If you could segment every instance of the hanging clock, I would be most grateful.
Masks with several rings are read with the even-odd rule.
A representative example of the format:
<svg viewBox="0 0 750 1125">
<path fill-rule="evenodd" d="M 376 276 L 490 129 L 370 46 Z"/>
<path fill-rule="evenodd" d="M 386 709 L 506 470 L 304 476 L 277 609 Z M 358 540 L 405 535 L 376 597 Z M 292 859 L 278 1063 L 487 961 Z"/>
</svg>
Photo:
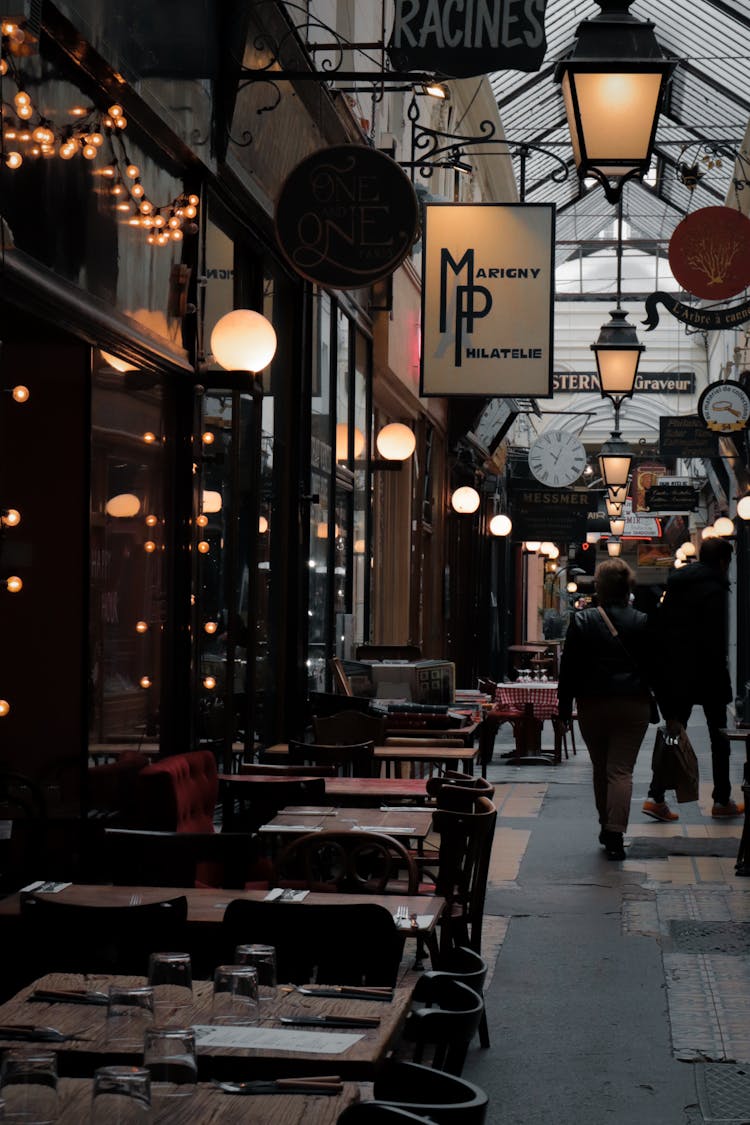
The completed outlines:
<svg viewBox="0 0 750 1125">
<path fill-rule="evenodd" d="M 746 427 L 750 418 L 750 397 L 742 384 L 735 381 L 728 380 L 709 384 L 700 395 L 697 410 L 707 429 L 717 432 L 734 432 L 742 430 Z"/>
<path fill-rule="evenodd" d="M 584 470 L 587 459 L 584 447 L 576 435 L 562 430 L 548 430 L 541 434 L 529 448 L 529 464 L 532 474 L 543 484 L 553 487 L 565 487 L 577 480 Z"/>
</svg>

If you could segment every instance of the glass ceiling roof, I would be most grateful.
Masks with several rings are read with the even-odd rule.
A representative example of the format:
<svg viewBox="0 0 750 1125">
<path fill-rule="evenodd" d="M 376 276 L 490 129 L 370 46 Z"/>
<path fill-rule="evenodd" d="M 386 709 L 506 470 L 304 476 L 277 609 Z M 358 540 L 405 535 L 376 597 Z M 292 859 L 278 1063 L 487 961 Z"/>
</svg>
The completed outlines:
<svg viewBox="0 0 750 1125">
<path fill-rule="evenodd" d="M 735 154 L 741 149 L 750 117 L 750 0 L 635 0 L 630 10 L 637 18 L 653 20 L 657 38 L 665 53 L 680 60 L 672 78 L 657 132 L 652 183 L 630 182 L 623 195 L 623 211 L 633 238 L 667 242 L 679 221 L 690 211 L 727 202 L 734 176 Z M 525 199 L 529 202 L 553 201 L 557 206 L 558 263 L 574 252 L 576 242 L 609 236 L 615 207 L 607 202 L 600 187 L 581 187 L 575 170 L 560 86 L 554 79 L 555 63 L 573 48 L 578 23 L 599 13 L 599 5 L 592 0 L 548 0 L 546 12 L 547 53 L 541 70 L 534 75 L 510 70 L 489 75 L 507 139 L 542 146 L 567 162 L 570 175 L 561 183 L 550 178 L 557 165 L 551 157 L 535 152 L 527 161 Z M 680 177 L 679 164 L 697 165 L 703 175 L 692 192 Z M 737 174 L 750 180 L 750 162 Z M 723 152 L 711 151 L 711 144 L 723 141 Z M 514 158 L 516 180 L 520 183 L 520 162 Z"/>
</svg>

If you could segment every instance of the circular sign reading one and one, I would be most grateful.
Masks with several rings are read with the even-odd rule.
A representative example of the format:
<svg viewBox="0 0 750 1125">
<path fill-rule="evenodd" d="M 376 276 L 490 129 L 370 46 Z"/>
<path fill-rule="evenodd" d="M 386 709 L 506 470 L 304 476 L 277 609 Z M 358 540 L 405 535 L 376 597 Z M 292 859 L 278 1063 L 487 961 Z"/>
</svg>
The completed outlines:
<svg viewBox="0 0 750 1125">
<path fill-rule="evenodd" d="M 698 413 L 709 430 L 722 433 L 741 431 L 746 427 L 750 418 L 750 396 L 740 382 L 728 380 L 711 384 L 702 392 L 698 404 Z"/>
<path fill-rule="evenodd" d="M 678 224 L 671 238 L 669 248 L 669 264 L 675 278 L 686 291 L 700 298 L 708 300 L 722 300 L 735 295 L 750 285 L 750 219 L 738 211 L 728 207 L 718 206 L 703 208 L 689 215 Z"/>
<path fill-rule="evenodd" d="M 416 194 L 410 181 L 398 164 L 384 153 L 370 147 L 347 145 L 327 148 L 307 157 L 290 174 L 282 187 L 276 206 L 276 228 L 279 245 L 293 269 L 308 280 L 335 289 L 353 289 L 365 287 L 392 274 L 408 254 L 418 234 L 419 210 Z"/>
</svg>

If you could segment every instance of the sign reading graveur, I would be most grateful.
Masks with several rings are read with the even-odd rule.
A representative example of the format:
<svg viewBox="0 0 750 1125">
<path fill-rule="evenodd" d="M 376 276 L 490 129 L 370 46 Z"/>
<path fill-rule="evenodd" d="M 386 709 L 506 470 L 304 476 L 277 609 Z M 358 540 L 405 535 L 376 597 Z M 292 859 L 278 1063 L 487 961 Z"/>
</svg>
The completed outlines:
<svg viewBox="0 0 750 1125">
<path fill-rule="evenodd" d="M 697 414 L 678 416 L 660 416 L 659 454 L 666 457 L 695 458 L 710 458 L 718 456 L 718 439 L 716 434 L 706 429 L 701 418 Z"/>
<path fill-rule="evenodd" d="M 640 393 L 667 394 L 693 394 L 695 390 L 695 373 L 690 371 L 656 374 L 637 374 L 634 390 Z M 600 385 L 598 375 L 593 371 L 555 371 L 553 377 L 553 389 L 555 393 L 585 391 L 594 391 L 600 394 Z"/>
<path fill-rule="evenodd" d="M 277 202 L 275 219 L 278 243 L 293 269 L 308 280 L 335 289 L 363 288 L 393 273 L 409 252 L 418 232 L 419 214 L 418 202 L 411 182 L 397 163 L 384 153 L 365 146 L 346 145 L 327 148 L 308 157 L 293 169 L 283 185 Z"/>
<path fill-rule="evenodd" d="M 521 486 L 513 485 L 509 493 L 513 540 L 532 540 L 536 539 L 569 542 L 585 540 L 588 528 L 589 512 L 597 509 L 598 495 L 587 490 L 547 489 L 531 485 Z"/>
<path fill-rule="evenodd" d="M 463 78 L 506 69 L 536 71 L 540 70 L 546 49 L 544 22 L 547 0 L 394 0 L 394 25 L 388 48 L 391 61 L 398 71 L 424 70 L 443 76 Z"/>
<path fill-rule="evenodd" d="M 419 392 L 424 396 L 551 397 L 553 346 L 553 290 L 554 204 L 451 204 L 431 203 L 424 206 L 421 375 Z"/>
</svg>

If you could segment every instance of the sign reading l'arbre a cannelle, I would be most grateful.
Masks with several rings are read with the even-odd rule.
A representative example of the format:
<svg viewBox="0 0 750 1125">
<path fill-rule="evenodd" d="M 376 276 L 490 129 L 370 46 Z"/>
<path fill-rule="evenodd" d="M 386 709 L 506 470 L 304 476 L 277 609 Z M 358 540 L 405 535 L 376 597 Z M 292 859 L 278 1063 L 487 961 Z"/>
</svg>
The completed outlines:
<svg viewBox="0 0 750 1125">
<path fill-rule="evenodd" d="M 392 64 L 399 70 L 422 70 L 448 77 L 468 77 L 506 69 L 536 71 L 540 69 L 546 49 L 544 21 L 547 0 L 394 0 L 394 20 L 388 48 Z"/>
<path fill-rule="evenodd" d="M 554 204 L 447 204 L 433 203 L 424 206 L 421 379 L 422 396 L 552 397 Z"/>
</svg>

